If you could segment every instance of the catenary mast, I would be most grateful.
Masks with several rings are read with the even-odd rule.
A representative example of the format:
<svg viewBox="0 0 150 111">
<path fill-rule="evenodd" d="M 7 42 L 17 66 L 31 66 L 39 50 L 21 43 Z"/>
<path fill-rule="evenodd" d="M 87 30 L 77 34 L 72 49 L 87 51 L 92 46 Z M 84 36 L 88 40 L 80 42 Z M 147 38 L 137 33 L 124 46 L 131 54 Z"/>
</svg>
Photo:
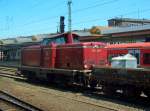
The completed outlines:
<svg viewBox="0 0 150 111">
<path fill-rule="evenodd" d="M 72 28 L 72 21 L 71 14 L 72 16 L 71 8 L 72 0 L 68 0 L 68 30 L 71 34 Z"/>
</svg>

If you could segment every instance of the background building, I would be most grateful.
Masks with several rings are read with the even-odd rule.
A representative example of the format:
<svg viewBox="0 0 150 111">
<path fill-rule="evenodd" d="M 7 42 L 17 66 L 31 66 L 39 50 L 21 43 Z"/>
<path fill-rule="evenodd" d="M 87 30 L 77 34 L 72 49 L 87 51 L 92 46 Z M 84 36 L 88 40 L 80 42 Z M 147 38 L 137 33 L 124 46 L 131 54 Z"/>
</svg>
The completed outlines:
<svg viewBox="0 0 150 111">
<path fill-rule="evenodd" d="M 142 19 L 138 19 L 120 18 L 115 18 L 108 20 L 108 22 L 109 26 L 105 28 L 99 27 L 91 27 L 95 29 L 91 29 L 94 33 L 98 35 L 94 37 L 81 38 L 80 40 L 84 42 L 85 41 L 97 41 L 104 42 L 112 44 L 128 43 L 143 42 L 150 42 L 150 20 Z"/>
<path fill-rule="evenodd" d="M 103 42 L 113 44 L 127 43 L 144 42 L 150 42 L 150 21 L 148 20 L 142 19 L 130 19 L 124 18 L 118 19 L 120 18 L 114 18 L 116 19 L 112 19 L 108 20 L 109 24 L 109 26 L 101 27 L 103 26 L 95 26 L 90 29 L 79 30 L 75 30 L 71 32 L 78 34 L 80 36 L 79 39 L 82 42 Z M 54 34 L 43 34 L 30 36 L 24 37 L 20 37 L 4 39 L 0 40 L 0 60 L 3 61 L 20 61 L 21 55 L 20 56 L 21 48 L 22 48 L 27 46 L 40 44 L 43 39 L 43 38 L 52 37 L 57 33 L 52 33 Z M 116 27 L 109 27 L 111 26 L 118 26 Z"/>
<path fill-rule="evenodd" d="M 113 27 L 124 27 L 135 26 L 142 25 L 146 25 L 150 24 L 150 20 L 144 19 L 139 19 L 125 18 L 112 18 L 114 19 L 109 19 L 108 22 L 108 26 Z"/>
<path fill-rule="evenodd" d="M 104 42 L 108 42 L 112 44 L 128 43 L 144 42 L 150 42 L 150 25 L 140 25 L 140 26 L 124 27 L 119 27 L 106 30 L 104 30 L 103 29 L 102 34 L 106 36 L 103 37 L 103 39 Z"/>
<path fill-rule="evenodd" d="M 49 34 L 42 34 L 40 35 L 30 36 L 20 37 L 12 38 L 4 39 L 0 40 L 0 44 L 1 56 L 1 61 L 20 61 L 21 55 L 20 56 L 21 48 L 28 46 L 35 45 L 36 45 L 40 44 L 43 39 L 43 38 L 52 36 Z"/>
</svg>

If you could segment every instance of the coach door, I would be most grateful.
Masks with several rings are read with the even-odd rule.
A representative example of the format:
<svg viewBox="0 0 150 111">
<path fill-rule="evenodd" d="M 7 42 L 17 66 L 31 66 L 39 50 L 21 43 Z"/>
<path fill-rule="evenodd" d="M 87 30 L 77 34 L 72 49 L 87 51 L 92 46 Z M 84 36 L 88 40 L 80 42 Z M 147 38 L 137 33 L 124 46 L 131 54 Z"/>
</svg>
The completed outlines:
<svg viewBox="0 0 150 111">
<path fill-rule="evenodd" d="M 137 58 L 137 64 L 140 65 L 140 50 L 138 49 L 131 49 L 130 48 L 129 53 Z"/>
</svg>

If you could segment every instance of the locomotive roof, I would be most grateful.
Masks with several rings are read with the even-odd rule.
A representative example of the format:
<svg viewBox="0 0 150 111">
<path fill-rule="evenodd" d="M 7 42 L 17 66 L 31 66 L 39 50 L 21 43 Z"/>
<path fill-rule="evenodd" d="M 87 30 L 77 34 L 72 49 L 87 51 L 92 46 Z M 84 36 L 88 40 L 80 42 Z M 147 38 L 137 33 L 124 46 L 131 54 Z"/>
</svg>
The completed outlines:
<svg viewBox="0 0 150 111">
<path fill-rule="evenodd" d="M 102 42 L 80 42 L 76 43 L 72 43 L 57 45 L 60 47 L 65 47 L 63 46 L 67 47 L 65 46 L 72 46 L 70 47 L 74 46 L 72 47 L 81 46 L 90 46 L 95 45 L 95 47 L 98 46 L 104 46 L 102 47 L 106 46 L 106 44 Z"/>
<path fill-rule="evenodd" d="M 43 37 L 46 38 L 52 38 L 57 37 L 63 35 L 67 35 L 69 33 L 62 33 L 58 34 L 55 34 Z M 77 33 L 71 33 L 74 35 L 79 36 Z"/>
<path fill-rule="evenodd" d="M 150 47 L 150 42 L 144 42 L 142 43 L 129 43 L 119 44 L 115 44 L 107 45 L 106 48 L 143 48 Z"/>
</svg>

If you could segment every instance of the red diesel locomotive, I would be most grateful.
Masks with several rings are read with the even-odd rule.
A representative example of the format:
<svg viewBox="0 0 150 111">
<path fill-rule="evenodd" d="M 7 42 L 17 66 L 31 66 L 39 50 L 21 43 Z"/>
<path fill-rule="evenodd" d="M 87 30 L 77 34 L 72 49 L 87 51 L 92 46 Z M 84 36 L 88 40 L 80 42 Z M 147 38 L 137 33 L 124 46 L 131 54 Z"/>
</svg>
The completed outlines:
<svg viewBox="0 0 150 111">
<path fill-rule="evenodd" d="M 148 96 L 150 97 L 150 69 L 121 69 L 111 68 L 109 64 L 111 57 L 118 55 L 126 54 L 131 52 L 133 54 L 139 59 L 138 64 L 142 67 L 146 67 L 148 68 L 149 64 L 149 60 L 150 48 L 149 50 L 150 43 L 143 43 L 135 44 L 111 45 L 107 45 L 104 43 L 97 42 L 93 42 L 79 43 L 77 34 L 63 33 L 65 34 L 60 34 L 55 36 L 51 38 L 45 38 L 41 44 L 41 45 L 26 47 L 22 49 L 21 54 L 21 66 L 19 69 L 22 75 L 30 79 L 45 79 L 51 82 L 58 82 L 62 84 L 79 84 L 86 87 L 91 87 L 93 88 L 97 86 L 101 86 L 104 92 L 108 93 L 116 92 L 118 88 L 122 90 L 127 95 L 140 95 L 142 91 Z"/>
<path fill-rule="evenodd" d="M 22 55 L 21 60 L 21 65 L 20 69 L 22 74 L 28 78 L 48 79 L 50 82 L 55 81 L 60 80 L 58 81 L 75 82 L 80 84 L 84 84 L 86 83 L 88 78 L 91 73 L 91 69 L 96 65 L 100 66 L 104 66 L 107 62 L 106 58 L 107 56 L 106 50 L 103 49 L 106 45 L 106 44 L 98 42 L 94 42 L 80 43 L 78 41 L 78 35 L 74 34 L 69 34 L 65 33 L 53 37 L 51 38 L 45 38 L 41 44 L 42 45 L 26 47 L 22 49 L 21 54 Z"/>
</svg>

